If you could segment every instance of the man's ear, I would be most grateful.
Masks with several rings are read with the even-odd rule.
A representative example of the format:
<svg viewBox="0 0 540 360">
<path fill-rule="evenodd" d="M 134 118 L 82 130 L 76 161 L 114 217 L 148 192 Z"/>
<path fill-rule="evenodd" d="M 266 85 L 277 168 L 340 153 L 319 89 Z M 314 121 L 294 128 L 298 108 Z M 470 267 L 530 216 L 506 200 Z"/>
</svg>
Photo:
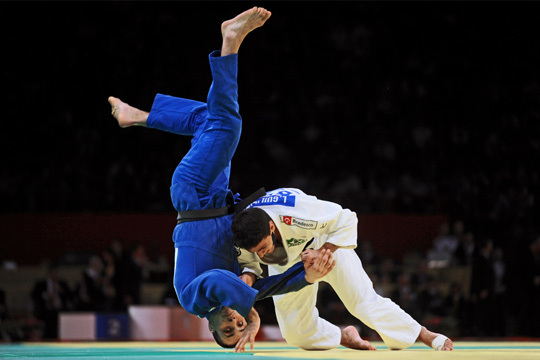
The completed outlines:
<svg viewBox="0 0 540 360">
<path fill-rule="evenodd" d="M 211 325 L 209 321 L 208 324 L 208 328 L 211 333 L 214 333 L 214 330 Z"/>
<path fill-rule="evenodd" d="M 274 233 L 275 227 L 275 225 L 273 221 L 271 219 L 269 222 L 269 226 L 271 234 L 273 231 Z"/>
</svg>

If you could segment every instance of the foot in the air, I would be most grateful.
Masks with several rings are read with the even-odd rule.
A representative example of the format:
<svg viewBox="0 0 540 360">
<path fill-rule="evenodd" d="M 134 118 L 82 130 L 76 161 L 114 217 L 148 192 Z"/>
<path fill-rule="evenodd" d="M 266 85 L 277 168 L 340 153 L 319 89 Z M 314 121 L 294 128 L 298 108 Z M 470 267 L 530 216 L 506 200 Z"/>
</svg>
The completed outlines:
<svg viewBox="0 0 540 360">
<path fill-rule="evenodd" d="M 246 35 L 255 29 L 264 25 L 264 23 L 271 17 L 271 12 L 263 8 L 258 7 L 254 7 L 236 16 L 235 18 L 222 22 L 221 29 L 223 41 L 221 55 L 224 56 L 238 53 L 239 48 Z"/>
</svg>

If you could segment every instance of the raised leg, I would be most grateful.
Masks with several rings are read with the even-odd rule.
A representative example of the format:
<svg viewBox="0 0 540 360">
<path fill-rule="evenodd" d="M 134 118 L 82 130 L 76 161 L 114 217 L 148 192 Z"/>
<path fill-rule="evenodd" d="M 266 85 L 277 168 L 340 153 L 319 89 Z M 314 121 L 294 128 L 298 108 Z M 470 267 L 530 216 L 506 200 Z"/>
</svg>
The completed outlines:
<svg viewBox="0 0 540 360">
<path fill-rule="evenodd" d="M 207 117 L 201 127 L 200 132 L 196 133 L 192 142 L 192 146 L 175 171 L 173 178 L 173 183 L 179 182 L 192 183 L 197 190 L 202 205 L 206 204 L 217 190 L 227 190 L 230 171 L 230 163 L 235 152 L 240 138 L 242 120 L 239 112 L 237 75 L 238 67 L 238 51 L 247 34 L 264 24 L 271 14 L 265 9 L 255 7 L 223 23 L 221 27 L 222 37 L 222 50 L 211 53 L 209 58 L 213 81 L 207 97 Z"/>
</svg>

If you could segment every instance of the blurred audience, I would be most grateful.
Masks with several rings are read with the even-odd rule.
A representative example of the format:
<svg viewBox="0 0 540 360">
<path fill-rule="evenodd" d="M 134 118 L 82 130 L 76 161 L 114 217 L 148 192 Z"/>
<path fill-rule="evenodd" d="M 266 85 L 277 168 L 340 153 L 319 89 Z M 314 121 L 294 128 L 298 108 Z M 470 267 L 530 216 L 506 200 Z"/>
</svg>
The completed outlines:
<svg viewBox="0 0 540 360">
<path fill-rule="evenodd" d="M 84 311 L 108 311 L 112 310 L 114 301 L 115 291 L 105 267 L 103 259 L 99 255 L 94 255 L 90 257 L 88 265 L 82 274 L 82 279 L 77 290 L 77 309 Z"/>
<path fill-rule="evenodd" d="M 1 287 L 0 290 L 0 323 L 7 318 L 8 314 L 7 306 L 6 301 L 6 296 L 5 292 Z"/>
<path fill-rule="evenodd" d="M 486 239 L 479 247 L 478 251 L 473 261 L 471 284 L 471 300 L 473 305 L 475 318 L 474 325 L 474 332 L 479 336 L 489 336 L 493 328 L 493 321 L 494 311 L 493 310 L 494 300 L 495 274 L 494 273 L 492 256 L 493 248 L 493 241 Z"/>
<path fill-rule="evenodd" d="M 142 244 L 137 244 L 132 245 L 127 253 L 125 253 L 120 264 L 118 275 L 119 279 L 118 294 L 120 302 L 119 307 L 120 310 L 127 310 L 128 306 L 140 304 L 140 298 L 141 284 L 149 277 L 149 271 L 148 267 L 149 263 L 145 248 Z"/>
<path fill-rule="evenodd" d="M 528 253 L 524 254 L 522 271 L 521 275 L 525 278 L 523 289 L 519 294 L 518 306 L 520 306 L 520 323 L 524 332 L 532 336 L 540 337 L 540 292 L 540 236 L 538 236 L 530 243 Z"/>
<path fill-rule="evenodd" d="M 42 338 L 47 339 L 55 339 L 58 335 L 58 316 L 61 311 L 68 311 L 74 309 L 74 295 L 67 282 L 59 277 L 57 265 L 51 265 L 48 270 L 46 278 L 36 282 L 32 290 L 31 297 L 33 306 L 34 316 L 43 322 L 43 329 Z"/>
</svg>

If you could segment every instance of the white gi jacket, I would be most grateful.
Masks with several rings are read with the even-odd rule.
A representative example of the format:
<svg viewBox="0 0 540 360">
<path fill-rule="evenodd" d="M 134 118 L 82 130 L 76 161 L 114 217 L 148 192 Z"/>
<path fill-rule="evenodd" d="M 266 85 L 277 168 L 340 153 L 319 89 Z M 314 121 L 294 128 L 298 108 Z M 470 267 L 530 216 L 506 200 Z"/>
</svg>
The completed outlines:
<svg viewBox="0 0 540 360">
<path fill-rule="evenodd" d="M 318 249 L 327 241 L 341 248 L 353 249 L 357 247 L 357 225 L 358 221 L 355 213 L 334 203 L 318 199 L 314 196 L 308 195 L 298 189 L 290 188 L 283 188 L 267 192 L 267 195 L 253 203 L 248 207 L 258 207 L 264 210 L 273 221 L 281 234 L 283 245 L 287 255 L 287 263 L 281 266 L 272 263 L 281 273 L 297 262 L 301 260 L 301 253 L 309 242 L 313 239 L 313 242 L 309 244 L 309 248 Z M 239 260 L 240 266 L 243 272 L 252 272 L 260 277 L 262 273 L 260 263 L 267 264 L 255 253 L 251 253 L 243 248 Z"/>
</svg>

